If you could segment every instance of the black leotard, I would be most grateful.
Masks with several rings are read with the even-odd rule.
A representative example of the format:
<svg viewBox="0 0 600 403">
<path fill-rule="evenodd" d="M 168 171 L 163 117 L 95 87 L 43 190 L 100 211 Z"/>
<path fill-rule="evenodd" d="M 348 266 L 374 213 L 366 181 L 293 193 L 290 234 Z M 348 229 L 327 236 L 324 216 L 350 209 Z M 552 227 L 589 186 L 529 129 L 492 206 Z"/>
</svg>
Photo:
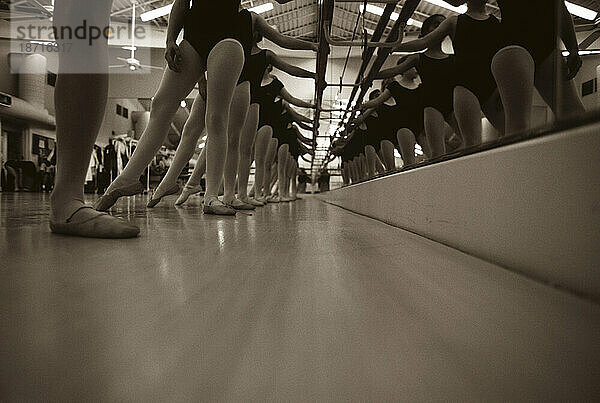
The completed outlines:
<svg viewBox="0 0 600 403">
<path fill-rule="evenodd" d="M 293 118 L 292 118 L 290 113 L 283 106 L 282 101 L 277 101 L 274 105 L 280 112 L 279 116 L 275 117 L 271 125 L 273 128 L 273 138 L 278 139 L 279 145 L 286 144 L 290 143 L 289 131 L 292 127 Z"/>
<path fill-rule="evenodd" d="M 455 61 L 458 74 L 457 84 L 470 90 L 476 96 L 481 104 L 486 103 L 497 88 L 491 69 L 492 59 L 500 48 L 500 38 L 501 28 L 499 20 L 491 14 L 486 20 L 477 20 L 466 14 L 458 15 L 455 37 L 453 41 L 455 53 Z"/>
<path fill-rule="evenodd" d="M 347 161 L 351 161 L 362 153 L 361 147 L 363 143 L 361 136 L 358 132 L 355 132 L 353 136 L 347 142 L 343 149 L 342 157 L 342 161 L 346 162 Z"/>
<path fill-rule="evenodd" d="M 497 0 L 502 16 L 501 27 L 502 25 L 502 42 L 504 46 L 513 45 L 519 45 L 525 48 L 530 52 L 538 66 L 549 57 L 557 47 L 557 26 L 558 20 L 557 9 L 554 2 L 549 0 Z"/>
<path fill-rule="evenodd" d="M 373 147 L 377 150 L 380 148 L 380 141 L 377 134 L 379 130 L 379 122 L 378 117 L 371 115 L 366 118 L 364 122 L 367 128 L 365 132 L 365 146 L 369 145 Z"/>
<path fill-rule="evenodd" d="M 297 138 L 297 133 L 295 128 L 293 128 L 288 130 L 287 134 L 289 138 L 289 151 L 293 158 L 297 160 L 301 153 L 300 143 L 298 137 Z"/>
<path fill-rule="evenodd" d="M 416 137 L 424 129 L 423 102 L 423 94 L 422 85 L 414 89 L 409 89 L 404 87 L 394 80 L 387 87 L 396 101 L 396 106 L 392 109 L 384 110 L 379 113 L 380 118 L 383 118 L 383 121 L 388 120 L 387 124 L 390 129 L 390 140 L 397 146 L 397 130 L 405 128 L 411 130 Z"/>
<path fill-rule="evenodd" d="M 190 43 L 198 53 L 202 59 L 206 63 L 209 55 L 214 46 L 223 40 L 229 38 L 237 40 L 244 48 L 246 54 L 250 52 L 252 41 L 252 16 L 247 10 L 239 11 L 240 5 L 240 0 L 224 0 L 212 1 L 198 0 L 194 1 L 190 0 L 188 4 L 188 11 L 185 16 L 184 23 L 184 39 Z"/>
<path fill-rule="evenodd" d="M 237 40 L 243 47 L 245 57 L 243 69 L 237 84 L 247 81 L 251 81 L 251 96 L 252 94 L 252 82 L 256 81 L 254 72 L 262 63 L 261 56 L 251 55 L 251 51 L 253 42 L 253 26 L 251 13 L 247 10 L 241 10 L 233 17 L 236 24 L 236 26 L 227 32 L 221 31 L 219 36 L 214 36 L 208 37 L 197 34 L 195 25 L 190 26 L 194 28 L 185 28 L 184 37 L 194 48 L 200 55 L 206 63 L 209 53 L 216 44 L 222 40 L 229 38 Z M 200 6 L 195 5 L 190 10 L 186 16 L 186 24 L 194 24 L 189 20 L 197 15 L 196 7 Z M 206 79 L 200 82 L 201 87 L 199 92 L 206 103 L 207 98 Z M 211 4 L 206 1 L 201 4 Z M 188 34 L 191 29 L 192 34 Z M 201 3 L 197 0 L 196 3 Z M 228 4 L 228 1 L 223 2 Z"/>
<path fill-rule="evenodd" d="M 262 50 L 255 54 L 250 54 L 246 59 L 244 67 L 240 79 L 241 82 L 248 81 L 250 82 L 251 90 L 251 103 L 260 103 L 261 93 L 261 82 L 268 65 L 267 54 L 267 50 Z"/>
<path fill-rule="evenodd" d="M 440 112 L 446 117 L 453 111 L 453 94 L 456 83 L 456 68 L 454 55 L 449 55 L 445 58 L 441 59 L 432 58 L 423 53 L 419 57 L 419 62 L 417 68 L 422 81 L 422 90 L 423 108 L 428 107 L 434 108 Z"/>
<path fill-rule="evenodd" d="M 255 100 L 260 104 L 259 127 L 260 128 L 264 126 L 269 126 L 273 127 L 277 122 L 277 120 L 282 111 L 281 106 L 281 102 L 275 104 L 275 99 L 279 96 L 284 86 L 277 78 L 274 78 L 272 82 L 264 86 L 259 86 L 255 92 Z"/>
</svg>

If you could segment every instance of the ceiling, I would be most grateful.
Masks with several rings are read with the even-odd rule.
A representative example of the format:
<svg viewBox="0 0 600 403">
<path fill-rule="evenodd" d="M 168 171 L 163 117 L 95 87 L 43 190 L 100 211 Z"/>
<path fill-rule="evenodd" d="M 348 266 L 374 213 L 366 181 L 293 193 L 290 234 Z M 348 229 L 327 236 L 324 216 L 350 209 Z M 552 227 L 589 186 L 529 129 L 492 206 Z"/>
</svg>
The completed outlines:
<svg viewBox="0 0 600 403">
<path fill-rule="evenodd" d="M 246 8 L 254 7 L 269 2 L 273 2 L 274 10 L 262 14 L 270 24 L 275 26 L 282 33 L 290 36 L 312 40 L 316 39 L 318 16 L 318 0 L 298 0 L 282 5 L 270 0 L 242 0 L 242 6 Z M 332 36 L 347 39 L 352 36 L 357 19 L 361 2 L 338 2 L 335 7 Z M 52 6 L 53 0 L 0 0 L 0 11 L 6 13 L 10 4 L 17 5 L 22 11 L 42 16 L 44 11 L 43 6 Z M 437 13 L 452 15 L 451 11 L 423 0 L 419 6 L 413 18 L 418 21 L 422 21 L 430 15 Z M 132 0 L 113 0 L 113 19 L 127 21 L 131 18 L 131 10 Z M 170 4 L 174 0 L 137 0 L 139 13 Z M 368 30 L 375 29 L 379 16 L 366 12 L 364 20 L 360 19 L 359 24 L 360 31 L 363 27 Z M 595 10 L 600 10 L 600 0 L 570 0 L 574 3 Z M 164 17 L 153 21 L 156 26 L 166 26 L 168 18 Z M 497 13 L 496 0 L 491 0 L 489 3 L 490 11 Z M 419 28 L 409 25 L 408 31 L 416 32 Z M 399 1 L 398 12 L 405 2 Z M 578 20 L 577 23 L 584 23 L 586 20 Z"/>
</svg>

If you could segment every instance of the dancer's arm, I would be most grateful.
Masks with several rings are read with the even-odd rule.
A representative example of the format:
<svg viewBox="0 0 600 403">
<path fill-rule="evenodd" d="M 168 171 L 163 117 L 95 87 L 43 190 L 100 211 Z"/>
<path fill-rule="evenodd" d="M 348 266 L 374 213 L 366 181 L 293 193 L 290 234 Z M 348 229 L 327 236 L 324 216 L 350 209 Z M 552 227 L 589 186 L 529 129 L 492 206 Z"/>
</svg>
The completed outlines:
<svg viewBox="0 0 600 403">
<path fill-rule="evenodd" d="M 299 113 L 292 108 L 289 104 L 285 103 L 284 102 L 284 107 L 290 114 L 294 121 L 298 123 L 312 123 L 311 119 Z M 312 128 L 308 129 L 306 130 L 312 130 Z"/>
<path fill-rule="evenodd" d="M 357 118 L 353 121 L 352 125 L 359 127 L 357 126 L 359 126 L 376 110 L 375 107 L 374 107 L 365 111 Z"/>
<path fill-rule="evenodd" d="M 256 13 L 252 13 L 254 26 L 263 36 L 281 47 L 293 50 L 311 50 L 316 52 L 318 49 L 318 45 L 311 42 L 306 41 L 293 38 L 283 35 L 269 25 L 266 20 Z"/>
<path fill-rule="evenodd" d="M 317 79 L 317 74 L 293 65 L 286 62 L 272 51 L 268 50 L 267 53 L 267 57 L 268 63 L 277 68 L 293 76 L 303 78 L 308 78 Z"/>
<path fill-rule="evenodd" d="M 180 49 L 176 42 L 179 35 L 184 26 L 185 15 L 188 11 L 187 6 L 184 0 L 175 0 L 169 18 L 167 34 L 165 57 L 166 60 L 170 69 L 176 72 L 181 72 L 181 65 L 182 57 Z"/>
<path fill-rule="evenodd" d="M 445 37 L 449 35 L 453 36 L 455 29 L 457 18 L 458 17 L 455 16 L 448 18 L 441 23 L 439 27 L 424 37 L 401 44 L 393 50 L 395 51 L 400 52 L 415 52 L 424 50 L 437 44 L 443 41 Z"/>
<path fill-rule="evenodd" d="M 280 96 L 286 101 L 293 105 L 300 107 L 312 109 L 316 109 L 316 106 L 310 103 L 306 102 L 294 97 L 284 88 L 280 91 Z"/>
<path fill-rule="evenodd" d="M 416 55 L 411 55 L 403 62 L 394 67 L 388 69 L 382 70 L 376 75 L 376 79 L 382 79 L 394 77 L 407 71 L 412 68 L 417 66 L 420 56 Z"/>
<path fill-rule="evenodd" d="M 300 149 L 302 153 L 303 156 L 305 154 L 314 155 L 314 150 L 308 148 L 301 144 L 300 145 Z"/>
<path fill-rule="evenodd" d="M 374 99 L 364 103 L 360 105 L 359 109 L 362 110 L 366 110 L 375 108 L 379 106 L 385 102 L 392 97 L 391 91 L 390 90 L 386 88 L 381 94 L 381 95 Z M 362 117 L 364 114 L 360 116 Z"/>
<path fill-rule="evenodd" d="M 296 135 L 297 137 L 300 141 L 301 142 L 307 145 L 311 145 L 312 143 L 312 139 L 305 137 L 302 134 L 298 128 L 295 128 Z"/>
<path fill-rule="evenodd" d="M 561 29 L 560 36 L 566 48 L 569 52 L 569 55 L 567 59 L 567 70 L 565 76 L 565 80 L 572 80 L 578 73 L 582 66 L 582 61 L 579 55 L 579 47 L 575 31 L 573 19 L 563 0 L 561 7 L 561 24 L 560 22 Z"/>
</svg>

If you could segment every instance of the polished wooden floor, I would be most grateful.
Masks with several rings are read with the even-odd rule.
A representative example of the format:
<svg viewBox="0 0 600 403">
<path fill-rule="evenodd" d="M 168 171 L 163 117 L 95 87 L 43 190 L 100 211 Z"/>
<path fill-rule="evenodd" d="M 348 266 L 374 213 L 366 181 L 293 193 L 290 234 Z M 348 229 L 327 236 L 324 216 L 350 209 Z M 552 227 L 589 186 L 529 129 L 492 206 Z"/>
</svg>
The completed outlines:
<svg viewBox="0 0 600 403">
<path fill-rule="evenodd" d="M 229 218 L 202 216 L 197 197 L 185 208 L 174 209 L 171 198 L 153 210 L 146 210 L 143 196 L 119 202 L 113 213 L 131 219 L 142 227 L 141 238 L 124 241 L 77 239 L 48 234 L 46 219 L 47 197 L 37 194 L 0 194 L 0 401 L 433 401 L 600 400 L 600 306 L 393 227 L 353 214 L 308 196 L 296 203 L 266 206 L 252 214 Z"/>
</svg>

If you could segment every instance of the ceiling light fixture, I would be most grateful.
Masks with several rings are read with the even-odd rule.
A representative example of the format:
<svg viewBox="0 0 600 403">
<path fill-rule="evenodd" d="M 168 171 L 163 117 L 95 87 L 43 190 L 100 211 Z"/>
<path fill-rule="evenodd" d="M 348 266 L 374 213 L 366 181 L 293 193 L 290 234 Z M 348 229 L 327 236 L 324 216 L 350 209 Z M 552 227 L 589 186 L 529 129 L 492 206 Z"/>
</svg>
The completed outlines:
<svg viewBox="0 0 600 403">
<path fill-rule="evenodd" d="M 381 16 L 383 15 L 384 11 L 384 9 L 380 7 L 371 4 L 367 4 L 366 8 L 366 12 L 367 12 Z M 409 18 L 410 19 L 406 22 L 410 25 L 411 25 L 415 26 L 419 28 L 422 27 L 422 23 L 419 21 Z M 399 16 L 399 14 L 395 12 L 392 12 L 390 19 L 394 21 L 398 20 Z M 364 13 L 364 6 L 360 4 L 360 11 Z"/>
<path fill-rule="evenodd" d="M 143 22 L 147 22 L 164 16 L 170 14 L 173 6 L 173 4 L 170 4 L 141 14 L 140 17 Z"/>
<path fill-rule="evenodd" d="M 574 15 L 582 18 L 588 20 L 593 21 L 598 17 L 598 12 L 589 9 L 579 5 L 568 2 L 565 2 L 567 8 L 570 13 Z"/>
<path fill-rule="evenodd" d="M 248 9 L 248 11 L 253 12 L 257 14 L 261 14 L 270 11 L 274 9 L 274 7 L 273 3 L 269 2 L 258 6 L 253 7 Z"/>
<path fill-rule="evenodd" d="M 457 7 L 453 6 L 442 0 L 424 0 L 429 3 L 449 10 L 457 13 L 462 14 L 467 12 L 467 7 L 466 5 L 462 5 Z"/>
</svg>

